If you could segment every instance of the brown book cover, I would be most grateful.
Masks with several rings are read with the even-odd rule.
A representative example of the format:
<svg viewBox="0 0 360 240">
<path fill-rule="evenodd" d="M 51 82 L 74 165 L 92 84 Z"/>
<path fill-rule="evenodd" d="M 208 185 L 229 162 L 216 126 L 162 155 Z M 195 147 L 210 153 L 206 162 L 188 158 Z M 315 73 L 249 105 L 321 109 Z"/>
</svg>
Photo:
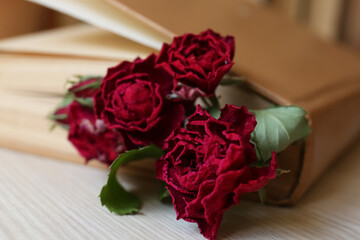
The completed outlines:
<svg viewBox="0 0 360 240">
<path fill-rule="evenodd" d="M 360 1 L 354 0 L 347 0 L 344 9 L 345 14 L 344 15 L 342 38 L 343 40 L 353 46 L 356 50 L 360 51 Z"/>
</svg>

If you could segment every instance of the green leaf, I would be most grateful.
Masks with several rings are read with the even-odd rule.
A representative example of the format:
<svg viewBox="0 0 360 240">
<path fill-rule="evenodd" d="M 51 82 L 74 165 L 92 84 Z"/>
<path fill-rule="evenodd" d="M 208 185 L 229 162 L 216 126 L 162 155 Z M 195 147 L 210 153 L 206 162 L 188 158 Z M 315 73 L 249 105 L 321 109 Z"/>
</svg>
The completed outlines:
<svg viewBox="0 0 360 240">
<path fill-rule="evenodd" d="M 78 87 L 73 91 L 76 92 L 91 88 L 95 89 L 99 89 L 101 84 L 102 78 L 98 78 L 98 80 L 89 84 L 84 85 L 84 86 Z M 89 78 L 87 79 L 91 79 L 93 78 Z"/>
<path fill-rule="evenodd" d="M 69 130 L 69 125 L 59 123 L 55 122 L 50 126 L 49 130 L 52 131 L 58 126 L 59 126 L 65 130 L 69 131 L 67 130 Z"/>
<path fill-rule="evenodd" d="M 265 203 L 267 198 L 266 191 L 264 188 L 262 188 L 258 190 L 258 194 L 259 196 L 260 202 L 264 204 Z"/>
<path fill-rule="evenodd" d="M 258 168 L 269 167 L 270 163 L 269 165 L 269 162 L 266 162 L 262 161 L 259 157 L 258 160 L 259 161 L 253 162 L 248 166 Z"/>
<path fill-rule="evenodd" d="M 101 79 L 103 78 L 103 76 L 97 75 L 75 75 L 75 77 L 77 77 L 79 82 L 82 82 L 87 80 L 90 79 L 98 78 Z"/>
<path fill-rule="evenodd" d="M 106 206 L 110 212 L 114 212 L 120 215 L 131 214 L 138 212 L 140 208 L 141 203 L 138 197 L 126 191 L 118 182 L 116 178 L 117 169 L 121 166 L 129 162 L 141 159 L 148 158 L 160 158 L 163 154 L 163 150 L 151 144 L 151 145 L 142 148 L 129 151 L 119 155 L 117 159 L 111 164 L 107 182 L 103 187 L 101 191 L 100 196 L 101 204 Z"/>
<path fill-rule="evenodd" d="M 255 116 L 257 123 L 256 127 L 252 135 L 252 140 L 255 144 L 263 160 L 266 161 L 271 158 L 272 151 L 279 152 L 283 151 L 291 144 L 297 141 L 305 138 L 311 133 L 311 129 L 306 118 L 305 119 L 306 112 L 302 108 L 295 106 L 284 106 L 280 107 L 274 107 L 262 110 L 251 111 Z"/>
<path fill-rule="evenodd" d="M 49 115 L 49 119 L 52 120 L 63 120 L 67 119 L 68 115 L 69 114 L 52 114 L 54 115 Z"/>
<path fill-rule="evenodd" d="M 258 148 L 256 144 L 253 145 L 255 145 L 254 149 L 255 147 L 255 151 L 257 158 L 259 161 L 255 162 L 258 163 L 264 163 L 265 162 L 262 157 Z"/>
<path fill-rule="evenodd" d="M 211 103 L 212 107 L 217 108 L 219 109 L 220 107 L 220 105 L 217 97 L 215 95 L 209 98 L 209 99 Z"/>
<path fill-rule="evenodd" d="M 220 109 L 220 105 L 217 97 L 215 95 L 209 98 L 202 97 L 203 102 L 206 104 L 208 113 L 213 117 L 217 119 L 219 118 L 221 113 Z"/>
<path fill-rule="evenodd" d="M 56 125 L 58 124 L 54 123 L 50 126 L 50 129 L 48 130 L 52 131 L 58 126 Z"/>
<path fill-rule="evenodd" d="M 243 84 L 246 80 L 247 79 L 243 76 L 235 76 L 225 75 L 222 80 L 221 79 L 220 85 L 224 86 L 239 85 Z"/>
<path fill-rule="evenodd" d="M 208 98 L 206 97 L 200 96 L 202 97 L 200 97 L 203 103 L 205 104 L 206 108 L 210 108 L 211 107 L 211 103 L 210 103 Z"/>
<path fill-rule="evenodd" d="M 69 93 L 67 94 L 66 94 L 62 100 L 56 107 L 56 109 L 62 108 L 68 106 L 74 99 L 74 98 L 73 94 Z"/>
<path fill-rule="evenodd" d="M 54 125 L 51 126 L 50 130 L 52 131 L 58 125 L 62 127 L 63 128 L 68 129 L 68 127 L 66 124 L 62 124 L 55 121 L 58 120 L 63 120 L 67 118 L 69 116 L 66 114 L 55 114 L 58 109 L 68 106 L 74 99 L 74 96 L 71 94 L 66 94 L 63 98 L 61 102 L 57 105 L 55 110 L 50 114 L 47 117 L 49 120 L 54 121 Z"/>
<path fill-rule="evenodd" d="M 92 108 L 94 104 L 94 102 L 93 98 L 75 98 L 75 99 L 80 105 Z"/>
<path fill-rule="evenodd" d="M 207 110 L 211 116 L 217 119 L 220 117 L 221 112 L 219 108 L 217 107 L 212 107 Z"/>
<path fill-rule="evenodd" d="M 159 198 L 160 200 L 164 200 L 166 198 L 170 197 L 170 195 L 169 191 L 165 188 L 167 185 L 165 182 L 161 181 L 160 190 Z"/>
</svg>

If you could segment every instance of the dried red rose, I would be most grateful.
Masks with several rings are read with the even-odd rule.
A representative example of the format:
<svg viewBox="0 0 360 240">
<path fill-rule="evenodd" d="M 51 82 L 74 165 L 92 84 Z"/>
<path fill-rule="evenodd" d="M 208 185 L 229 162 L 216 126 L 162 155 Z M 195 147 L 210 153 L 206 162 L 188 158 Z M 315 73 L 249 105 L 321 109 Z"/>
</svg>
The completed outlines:
<svg viewBox="0 0 360 240">
<path fill-rule="evenodd" d="M 166 153 L 157 163 L 157 177 L 168 184 L 167 188 L 171 195 L 177 214 L 177 218 L 197 223 L 201 232 L 206 238 L 214 239 L 221 223 L 224 211 L 240 201 L 240 197 L 245 193 L 257 191 L 266 185 L 268 181 L 276 176 L 277 161 L 274 153 L 269 167 L 256 168 L 249 165 L 257 161 L 254 146 L 250 142 L 250 136 L 256 125 L 255 117 L 243 107 L 239 108 L 232 105 L 225 105 L 218 120 L 212 117 L 198 106 L 195 113 L 189 117 L 186 129 L 180 127 L 174 131 L 165 142 L 164 149 Z"/>
<path fill-rule="evenodd" d="M 69 130 L 68 139 L 73 144 L 80 154 L 82 156 L 88 161 L 92 159 L 96 159 L 106 164 L 110 165 L 117 157 L 121 153 L 125 151 L 125 148 L 120 134 L 111 130 L 107 129 L 104 120 L 96 119 L 94 111 L 88 107 L 82 106 L 77 102 L 75 101 L 69 105 Z"/>
<path fill-rule="evenodd" d="M 156 56 L 153 54 L 143 60 L 139 58 L 131 62 L 125 61 L 114 67 L 110 68 L 101 85 L 101 96 L 96 96 L 96 111 L 100 118 L 104 120 L 108 128 L 120 131 L 133 144 L 139 146 L 145 146 L 151 143 L 162 146 L 164 140 L 184 119 L 184 109 L 181 103 L 175 101 L 171 101 L 168 97 L 171 93 L 173 86 L 173 79 L 167 72 L 162 69 L 155 69 L 155 62 Z"/>
<path fill-rule="evenodd" d="M 230 36 L 223 37 L 209 29 L 197 35 L 191 34 L 186 34 L 179 37 L 175 37 L 171 45 L 163 44 L 157 60 L 158 66 L 163 68 L 171 74 L 176 80 L 176 81 L 195 88 L 198 88 L 209 96 L 213 95 L 216 88 L 219 84 L 222 78 L 230 69 L 233 64 L 232 60 L 234 53 L 234 38 Z"/>
<path fill-rule="evenodd" d="M 68 126 L 70 122 L 68 116 L 69 106 L 72 102 L 77 101 L 81 103 L 87 103 L 86 100 L 88 99 L 92 99 L 99 90 L 101 79 L 100 77 L 88 77 L 90 78 L 83 77 L 85 79 L 75 84 L 70 88 L 69 87 L 68 92 L 65 96 L 61 104 L 50 117 L 53 120 L 57 123 L 63 126 Z M 91 102 L 93 101 L 88 101 Z"/>
</svg>

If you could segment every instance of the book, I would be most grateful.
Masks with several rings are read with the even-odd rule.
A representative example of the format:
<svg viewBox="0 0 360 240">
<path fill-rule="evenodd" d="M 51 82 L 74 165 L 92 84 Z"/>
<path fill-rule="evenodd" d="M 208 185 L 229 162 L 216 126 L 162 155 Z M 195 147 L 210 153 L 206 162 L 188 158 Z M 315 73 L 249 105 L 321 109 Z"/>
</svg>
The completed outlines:
<svg viewBox="0 0 360 240">
<path fill-rule="evenodd" d="M 246 76 L 245 87 L 272 103 L 280 105 L 299 105 L 308 111 L 308 116 L 312 124 L 313 132 L 305 142 L 296 143 L 279 155 L 280 168 L 292 170 L 290 174 L 284 174 L 267 186 L 269 201 L 276 204 L 290 204 L 296 202 L 337 157 L 359 134 L 360 114 L 355 110 L 360 97 L 360 58 L 344 47 L 322 41 L 302 27 L 282 16 L 276 14 L 268 8 L 264 8 L 245 2 L 232 0 L 221 2 L 215 0 L 197 1 L 187 5 L 181 1 L 167 1 L 163 0 L 149 1 L 108 0 L 76 1 L 77 6 L 67 5 L 70 1 L 61 1 L 33 0 L 35 2 L 43 4 L 113 32 L 156 51 L 163 41 L 169 41 L 173 35 L 188 32 L 197 33 L 211 27 L 222 34 L 234 35 L 236 40 L 235 64 L 232 69 L 234 73 Z M 90 60 L 95 64 L 100 61 L 105 70 L 104 56 L 96 56 L 92 53 L 88 53 L 88 58 L 78 52 L 77 56 L 82 55 L 75 68 L 68 68 L 76 74 L 85 70 Z M 64 55 L 58 52 L 53 54 L 61 58 L 69 58 L 71 54 Z M 141 26 L 136 30 L 126 31 L 130 28 L 121 28 L 128 22 L 132 29 Z M 100 41 L 95 55 L 99 55 L 103 46 Z M 111 18 L 113 11 L 125 18 Z M 11 50 L 5 46 L 7 53 L 16 54 L 16 49 Z M 233 98 L 238 99 L 242 95 L 239 91 Z M 45 67 L 39 65 L 39 74 Z M 102 10 L 93 15 L 96 8 Z"/>
<path fill-rule="evenodd" d="M 331 41 L 335 41 L 339 39 L 340 35 L 342 16 L 343 18 L 344 1 L 340 0 L 312 0 L 310 5 L 309 24 L 310 28 L 315 32 L 323 39 Z"/>
<path fill-rule="evenodd" d="M 342 36 L 341 36 L 344 41 L 348 43 L 352 46 L 357 50 L 359 50 L 360 48 L 360 13 L 359 15 L 360 7 L 360 2 L 355 0 L 350 0 L 348 1 L 347 1 L 344 8 L 345 8 L 345 16 L 344 18 Z"/>
<path fill-rule="evenodd" d="M 155 50 L 153 49 L 142 45 L 104 30 L 85 24 L 78 24 L 51 30 L 43 31 L 38 33 L 25 35 L 18 37 L 14 37 L 6 39 L 0 41 L 0 51 L 19 54 L 36 54 L 58 56 L 77 57 L 108 60 L 129 60 L 138 57 L 144 57 Z"/>
</svg>

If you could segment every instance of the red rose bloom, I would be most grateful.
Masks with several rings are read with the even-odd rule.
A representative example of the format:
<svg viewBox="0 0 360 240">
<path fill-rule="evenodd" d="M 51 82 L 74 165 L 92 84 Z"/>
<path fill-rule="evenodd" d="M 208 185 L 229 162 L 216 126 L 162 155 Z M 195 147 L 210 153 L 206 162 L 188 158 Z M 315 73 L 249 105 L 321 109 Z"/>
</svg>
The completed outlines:
<svg viewBox="0 0 360 240">
<path fill-rule="evenodd" d="M 113 131 L 106 128 L 104 121 L 96 118 L 94 112 L 91 108 L 85 107 L 74 101 L 74 102 L 69 105 L 69 120 L 70 124 L 68 137 L 69 141 L 73 144 L 80 154 L 82 156 L 88 161 L 92 159 L 97 159 L 100 161 L 109 165 L 116 159 L 119 154 L 125 151 L 122 139 L 119 133 Z"/>
<path fill-rule="evenodd" d="M 144 60 L 138 58 L 133 62 L 129 62 L 125 61 L 114 67 L 109 69 L 107 74 L 103 80 L 101 86 L 101 96 L 96 96 L 96 111 L 105 122 L 110 129 L 115 129 L 119 131 L 133 144 L 139 146 L 144 146 L 153 143 L 161 147 L 164 140 L 184 119 L 184 109 L 180 102 L 171 101 L 168 97 L 173 87 L 173 82 L 172 78 L 167 72 L 162 69 L 155 69 L 155 62 L 156 56 L 153 54 Z"/>
<path fill-rule="evenodd" d="M 158 57 L 157 62 L 160 66 L 168 71 L 176 80 L 176 81 L 195 88 L 198 88 L 206 94 L 212 96 L 215 90 L 222 78 L 230 69 L 233 64 L 232 60 L 234 53 L 234 38 L 230 36 L 223 37 L 211 30 L 207 30 L 198 35 L 190 34 L 186 34 L 180 37 L 175 37 L 173 41 L 170 45 L 166 44 L 163 45 Z"/>
<path fill-rule="evenodd" d="M 197 223 L 201 232 L 206 238 L 214 239 L 223 217 L 224 211 L 240 201 L 241 196 L 245 193 L 257 191 L 266 185 L 270 179 L 275 178 L 277 165 L 275 152 L 273 156 L 270 166 L 261 168 L 253 167 L 249 164 L 257 162 L 254 145 L 250 143 L 251 134 L 255 127 L 256 123 L 255 117 L 243 107 L 239 108 L 232 105 L 225 105 L 218 120 L 212 117 L 198 106 L 195 113 L 189 117 L 186 128 L 177 128 L 167 139 L 164 146 L 166 154 L 157 162 L 157 177 L 168 184 L 167 188 L 171 195 L 177 214 L 177 218 Z"/>
</svg>

